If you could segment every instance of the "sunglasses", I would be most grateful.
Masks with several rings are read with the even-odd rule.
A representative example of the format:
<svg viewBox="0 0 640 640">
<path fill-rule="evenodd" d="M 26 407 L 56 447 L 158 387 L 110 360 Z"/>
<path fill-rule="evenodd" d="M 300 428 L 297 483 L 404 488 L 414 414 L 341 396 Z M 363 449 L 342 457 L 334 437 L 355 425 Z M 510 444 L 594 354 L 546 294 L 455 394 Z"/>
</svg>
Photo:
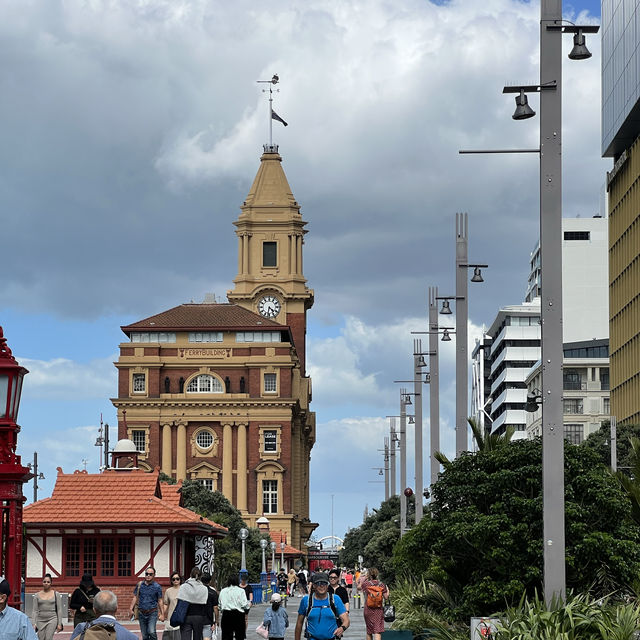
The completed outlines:
<svg viewBox="0 0 640 640">
<path fill-rule="evenodd" d="M 155 574 L 152 572 L 146 572 L 145 575 L 148 576 L 152 576 Z"/>
<path fill-rule="evenodd" d="M 316 582 L 315 585 L 318 586 L 328 586 L 329 583 L 325 581 L 320 581 L 322 582 Z"/>
<path fill-rule="evenodd" d="M 180 582 L 181 579 L 178 577 L 176 577 L 171 579 L 172 582 Z"/>
</svg>

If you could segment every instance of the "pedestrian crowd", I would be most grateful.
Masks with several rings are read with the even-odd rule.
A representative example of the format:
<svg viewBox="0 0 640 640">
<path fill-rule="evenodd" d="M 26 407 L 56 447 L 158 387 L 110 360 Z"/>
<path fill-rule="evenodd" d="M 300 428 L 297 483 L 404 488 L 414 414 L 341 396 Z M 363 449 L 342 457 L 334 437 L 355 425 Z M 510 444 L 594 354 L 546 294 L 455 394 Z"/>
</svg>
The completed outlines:
<svg viewBox="0 0 640 640">
<path fill-rule="evenodd" d="M 164 624 L 163 640 L 246 640 L 249 614 L 253 601 L 253 590 L 248 581 L 248 572 L 243 570 L 229 578 L 227 585 L 218 592 L 211 583 L 211 576 L 194 567 L 184 582 L 179 572 L 172 572 L 169 586 L 164 591 L 156 579 L 156 569 L 150 565 L 144 572 L 144 578 L 135 585 L 128 610 L 129 617 L 138 621 L 142 640 L 158 640 L 157 627 L 159 622 Z M 289 624 L 288 611 L 282 606 L 283 598 L 300 597 L 295 624 L 294 638 L 316 640 L 340 640 L 351 624 L 349 618 L 351 597 L 360 596 L 363 600 L 367 640 L 380 640 L 384 627 L 383 603 L 389 598 L 389 590 L 378 578 L 378 569 L 352 570 L 333 568 L 311 574 L 304 568 L 286 571 L 282 567 L 276 576 L 276 588 L 260 625 L 255 631 L 266 640 L 283 640 Z M 31 618 L 7 605 L 10 594 L 9 583 L 0 576 L 0 640 L 53 640 L 54 633 L 63 631 L 61 594 L 54 589 L 51 575 L 47 573 L 43 578 L 42 590 L 34 594 Z M 69 601 L 74 627 L 70 640 L 133 640 L 137 637 L 116 620 L 117 598 L 113 591 L 99 589 L 90 574 L 84 574 Z"/>
</svg>

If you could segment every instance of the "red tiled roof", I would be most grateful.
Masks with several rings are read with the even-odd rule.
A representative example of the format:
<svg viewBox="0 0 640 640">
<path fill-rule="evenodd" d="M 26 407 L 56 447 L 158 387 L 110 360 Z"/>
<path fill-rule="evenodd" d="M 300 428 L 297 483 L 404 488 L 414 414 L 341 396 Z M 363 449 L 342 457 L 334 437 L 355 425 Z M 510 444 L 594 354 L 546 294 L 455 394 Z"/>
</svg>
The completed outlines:
<svg viewBox="0 0 640 640">
<path fill-rule="evenodd" d="M 285 532 L 281 531 L 269 531 L 270 536 L 272 541 L 276 543 L 276 554 L 280 553 L 280 543 L 284 540 L 285 544 L 284 555 L 304 555 L 301 551 L 295 548 L 288 544 L 286 540 L 286 536 Z"/>
<path fill-rule="evenodd" d="M 175 506 L 182 506 L 182 495 L 180 491 L 182 487 L 182 481 L 175 484 L 170 484 L 166 482 L 160 482 L 162 497 L 163 501 L 167 502 Z"/>
<path fill-rule="evenodd" d="M 191 511 L 178 505 L 173 491 L 169 491 L 168 499 L 163 499 L 158 479 L 159 471 L 145 472 L 141 470 L 127 471 L 108 470 L 100 474 L 90 474 L 81 470 L 67 475 L 58 466 L 58 474 L 52 497 L 25 506 L 22 519 L 27 526 L 53 524 L 62 526 L 95 524 L 142 525 L 168 525 L 182 528 L 204 530 L 220 535 L 226 535 L 226 528 Z"/>
<path fill-rule="evenodd" d="M 272 320 L 263 317 L 239 305 L 227 303 L 216 303 L 214 304 L 184 304 L 120 328 L 126 333 L 136 330 L 194 330 L 215 329 L 219 330 L 228 329 L 281 328 L 287 328 Z"/>
</svg>

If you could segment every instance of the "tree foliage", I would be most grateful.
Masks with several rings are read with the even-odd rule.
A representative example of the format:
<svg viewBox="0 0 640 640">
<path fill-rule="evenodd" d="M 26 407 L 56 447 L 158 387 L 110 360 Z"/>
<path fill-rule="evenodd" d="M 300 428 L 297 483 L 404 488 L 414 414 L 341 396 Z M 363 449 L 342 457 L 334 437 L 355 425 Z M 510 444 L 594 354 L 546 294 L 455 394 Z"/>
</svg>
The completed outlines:
<svg viewBox="0 0 640 640">
<path fill-rule="evenodd" d="M 345 536 L 343 549 L 340 551 L 339 562 L 341 566 L 354 567 L 358 561 L 358 556 L 362 554 L 364 566 L 374 566 L 379 569 L 382 579 L 388 582 L 393 582 L 395 578 L 395 571 L 392 559 L 393 549 L 400 537 L 400 496 L 393 496 L 387 501 L 382 502 L 378 509 L 373 509 L 371 513 L 359 527 L 349 530 Z M 415 513 L 415 502 L 413 496 L 407 499 L 407 518 L 410 523 Z"/>
<path fill-rule="evenodd" d="M 640 424 L 617 424 L 616 429 L 616 438 L 617 464 L 618 470 L 628 473 L 633 464 L 633 453 L 630 442 L 631 437 L 640 438 Z M 611 462 L 610 429 L 610 423 L 608 420 L 603 422 L 599 430 L 590 434 L 582 444 L 582 446 L 592 449 L 598 454 L 600 460 L 604 465 L 609 466 Z"/>
<path fill-rule="evenodd" d="M 541 444 L 539 440 L 518 440 L 504 446 L 476 453 L 465 453 L 449 464 L 434 487 L 429 514 L 395 546 L 394 563 L 398 573 L 417 576 L 423 575 L 449 592 L 450 604 L 443 607 L 443 613 L 457 620 L 467 619 L 472 615 L 485 615 L 518 602 L 524 592 L 531 595 L 542 587 L 542 511 Z M 629 518 L 631 504 L 616 481 L 599 462 L 597 454 L 587 447 L 578 447 L 567 444 L 565 448 L 565 514 L 567 587 L 600 595 L 614 587 L 627 587 L 640 571 L 640 538 L 638 529 Z"/>
<path fill-rule="evenodd" d="M 215 541 L 215 571 L 214 582 L 219 587 L 224 587 L 232 574 L 237 574 L 241 567 L 241 542 L 238 536 L 240 529 L 247 528 L 249 532 L 249 536 L 245 543 L 246 563 L 250 582 L 259 582 L 262 565 L 262 553 L 260 545 L 261 533 L 256 529 L 251 529 L 247 527 L 240 513 L 221 492 L 209 490 L 199 483 L 191 480 L 185 480 L 182 486 L 183 506 L 229 529 L 227 537 Z"/>
</svg>

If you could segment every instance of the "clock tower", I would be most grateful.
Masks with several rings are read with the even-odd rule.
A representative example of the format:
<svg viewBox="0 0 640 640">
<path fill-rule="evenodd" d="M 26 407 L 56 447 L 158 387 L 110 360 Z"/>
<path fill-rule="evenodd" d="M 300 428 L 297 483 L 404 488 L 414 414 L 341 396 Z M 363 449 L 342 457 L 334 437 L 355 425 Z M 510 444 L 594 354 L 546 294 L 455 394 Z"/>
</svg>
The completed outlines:
<svg viewBox="0 0 640 640">
<path fill-rule="evenodd" d="M 302 218 L 299 205 L 293 195 L 282 167 L 282 159 L 275 144 L 266 144 L 262 155 L 259 169 L 246 199 L 241 207 L 241 213 L 234 223 L 238 240 L 238 275 L 234 280 L 235 288 L 227 293 L 229 301 L 290 328 L 302 374 L 305 375 L 306 312 L 313 305 L 314 291 L 308 288 L 303 273 L 303 241 L 306 223 Z"/>
</svg>

